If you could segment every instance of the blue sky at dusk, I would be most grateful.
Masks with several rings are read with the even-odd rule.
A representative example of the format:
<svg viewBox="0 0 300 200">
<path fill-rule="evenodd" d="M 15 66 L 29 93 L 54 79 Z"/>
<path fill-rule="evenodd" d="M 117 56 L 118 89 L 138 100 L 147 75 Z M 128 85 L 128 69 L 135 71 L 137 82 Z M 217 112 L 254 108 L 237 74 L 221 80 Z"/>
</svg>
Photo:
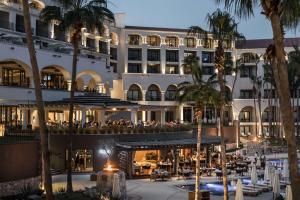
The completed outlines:
<svg viewBox="0 0 300 200">
<path fill-rule="evenodd" d="M 117 12 L 126 12 L 126 19 L 125 21 L 126 25 L 147 26 L 161 27 L 178 28 L 187 28 L 192 25 L 198 25 L 202 27 L 206 27 L 206 20 L 205 20 L 207 13 L 210 13 L 217 9 L 218 7 L 222 9 L 223 5 L 217 6 L 213 0 L 109 0 L 110 2 L 109 6 L 112 11 Z M 271 29 L 269 23 L 265 19 L 265 17 L 261 15 L 259 10 L 257 8 L 255 17 L 249 20 L 240 20 L 239 30 L 249 39 L 260 38 L 270 38 L 272 35 Z M 286 37 L 293 37 L 300 36 L 298 29 L 296 34 L 294 30 L 287 33 Z"/>
</svg>

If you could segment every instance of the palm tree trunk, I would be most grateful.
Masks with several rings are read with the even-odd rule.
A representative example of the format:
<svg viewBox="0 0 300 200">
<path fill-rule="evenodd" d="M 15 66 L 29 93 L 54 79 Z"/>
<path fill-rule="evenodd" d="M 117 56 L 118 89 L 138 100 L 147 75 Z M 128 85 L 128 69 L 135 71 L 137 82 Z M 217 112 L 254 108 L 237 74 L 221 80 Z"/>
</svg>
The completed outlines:
<svg viewBox="0 0 300 200">
<path fill-rule="evenodd" d="M 32 35 L 30 16 L 28 0 L 23 0 L 23 6 L 24 22 L 26 34 L 27 45 L 29 53 L 31 65 L 32 65 L 32 70 L 34 75 L 33 77 L 35 89 L 36 103 L 38 111 L 39 123 L 40 138 L 40 142 L 42 153 L 43 170 L 44 176 L 44 185 L 46 192 L 46 200 L 53 200 L 52 184 L 52 180 L 50 168 L 50 153 L 48 147 L 48 136 L 46 128 L 45 119 L 44 103 L 42 95 L 40 76 L 40 74 L 37 62 L 34 45 Z"/>
<path fill-rule="evenodd" d="M 223 78 L 223 73 L 221 69 L 218 74 L 218 80 L 220 87 L 221 96 L 222 100 L 222 104 L 220 107 L 220 124 L 221 142 L 221 162 L 223 178 L 224 194 L 224 200 L 228 200 L 229 199 L 228 194 L 228 183 L 227 174 L 226 161 L 227 163 L 226 154 L 225 142 L 224 129 L 224 96 L 225 88 Z"/>
<path fill-rule="evenodd" d="M 195 200 L 197 200 L 201 199 L 200 194 L 200 160 L 201 148 L 202 130 L 202 109 L 204 108 L 199 108 L 199 111 L 197 113 L 198 115 L 196 116 L 197 122 L 197 143 L 196 152 L 197 150 L 196 159 L 196 172 L 195 189 Z"/>
<path fill-rule="evenodd" d="M 293 115 L 289 86 L 287 70 L 287 63 L 285 59 L 284 43 L 283 38 L 284 33 L 283 32 L 280 16 L 276 12 L 270 16 L 270 19 L 272 27 L 274 40 L 275 52 L 276 57 L 272 61 L 272 66 L 273 70 L 279 98 L 280 105 L 280 109 L 282 116 L 282 121 L 285 132 L 286 133 L 288 148 L 289 167 L 291 178 L 292 195 L 295 199 L 300 197 L 300 191 L 298 188 L 300 184 L 300 175 L 298 169 L 297 149 L 295 136 L 293 132 L 294 128 Z"/>
<path fill-rule="evenodd" d="M 70 95 L 69 110 L 69 122 L 68 141 L 68 150 L 67 169 L 67 192 L 70 193 L 73 191 L 72 182 L 72 136 L 74 131 L 73 123 L 74 103 L 74 99 L 76 87 L 76 81 L 77 67 L 78 47 L 78 37 L 80 30 L 76 30 L 76 31 L 73 35 L 72 39 L 73 47 L 73 57 L 72 68 L 71 87 Z"/>
</svg>

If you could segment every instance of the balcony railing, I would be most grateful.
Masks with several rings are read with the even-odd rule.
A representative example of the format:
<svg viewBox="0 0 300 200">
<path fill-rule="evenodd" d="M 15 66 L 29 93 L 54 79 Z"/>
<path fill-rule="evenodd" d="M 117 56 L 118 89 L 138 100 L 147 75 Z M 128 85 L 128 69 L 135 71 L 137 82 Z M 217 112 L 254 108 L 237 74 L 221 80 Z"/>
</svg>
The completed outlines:
<svg viewBox="0 0 300 200">
<path fill-rule="evenodd" d="M 193 126 L 181 124 L 173 127 L 166 125 L 159 126 L 155 127 L 139 127 L 135 126 L 131 127 L 113 126 L 108 126 L 89 128 L 77 128 L 74 132 L 79 135 L 82 134 L 89 135 L 120 134 L 141 134 L 162 133 L 170 133 L 174 132 L 191 131 Z M 51 127 L 53 128 L 49 128 L 50 133 L 54 135 L 67 135 L 69 129 L 67 128 Z"/>
</svg>

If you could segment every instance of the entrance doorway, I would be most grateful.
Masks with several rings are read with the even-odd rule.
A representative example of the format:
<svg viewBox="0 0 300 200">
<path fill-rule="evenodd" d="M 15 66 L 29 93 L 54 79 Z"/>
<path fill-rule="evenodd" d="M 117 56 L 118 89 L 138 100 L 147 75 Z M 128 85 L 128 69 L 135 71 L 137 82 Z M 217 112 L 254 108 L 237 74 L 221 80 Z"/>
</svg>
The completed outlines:
<svg viewBox="0 0 300 200">
<path fill-rule="evenodd" d="M 88 149 L 80 150 L 81 149 L 73 151 L 73 155 L 72 159 L 73 163 L 73 172 L 92 172 L 93 170 L 93 150 L 86 150 Z"/>
</svg>

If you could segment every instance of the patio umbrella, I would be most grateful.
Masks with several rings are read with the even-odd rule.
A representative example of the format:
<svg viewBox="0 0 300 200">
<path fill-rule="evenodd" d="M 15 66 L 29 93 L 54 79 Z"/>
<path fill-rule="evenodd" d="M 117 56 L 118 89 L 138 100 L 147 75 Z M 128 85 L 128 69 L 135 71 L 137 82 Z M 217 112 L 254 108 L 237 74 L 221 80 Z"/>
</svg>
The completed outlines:
<svg viewBox="0 0 300 200">
<path fill-rule="evenodd" d="M 277 197 L 280 193 L 280 186 L 279 177 L 279 173 L 280 172 L 276 171 L 274 176 L 273 187 L 273 192 L 275 197 Z"/>
<path fill-rule="evenodd" d="M 270 169 L 269 162 L 266 162 L 264 173 L 264 180 L 265 182 L 269 180 L 270 180 L 270 175 L 269 177 Z"/>
<path fill-rule="evenodd" d="M 251 182 L 254 186 L 256 184 L 258 180 L 256 166 L 254 165 L 252 165 L 251 176 Z"/>
<path fill-rule="evenodd" d="M 242 184 L 241 179 L 238 179 L 238 181 L 236 185 L 236 189 L 235 200 L 244 200 L 243 192 L 242 189 L 243 185 Z"/>
<path fill-rule="evenodd" d="M 269 174 L 270 186 L 273 187 L 274 183 L 273 185 L 274 181 L 274 171 L 273 173 L 272 169 L 270 169 Z"/>
<path fill-rule="evenodd" d="M 116 172 L 113 176 L 113 181 L 112 194 L 113 198 L 119 199 L 121 196 L 120 185 L 120 181 L 119 176 Z"/>
<path fill-rule="evenodd" d="M 256 166 L 260 168 L 261 166 L 261 161 L 258 157 L 257 161 Z"/>
<path fill-rule="evenodd" d="M 286 182 L 289 178 L 289 175 L 288 162 L 287 160 L 284 160 L 283 165 L 282 177 L 283 177 Z"/>
<path fill-rule="evenodd" d="M 286 186 L 285 196 L 285 200 L 293 200 L 292 195 L 291 186 L 289 185 Z"/>
</svg>

